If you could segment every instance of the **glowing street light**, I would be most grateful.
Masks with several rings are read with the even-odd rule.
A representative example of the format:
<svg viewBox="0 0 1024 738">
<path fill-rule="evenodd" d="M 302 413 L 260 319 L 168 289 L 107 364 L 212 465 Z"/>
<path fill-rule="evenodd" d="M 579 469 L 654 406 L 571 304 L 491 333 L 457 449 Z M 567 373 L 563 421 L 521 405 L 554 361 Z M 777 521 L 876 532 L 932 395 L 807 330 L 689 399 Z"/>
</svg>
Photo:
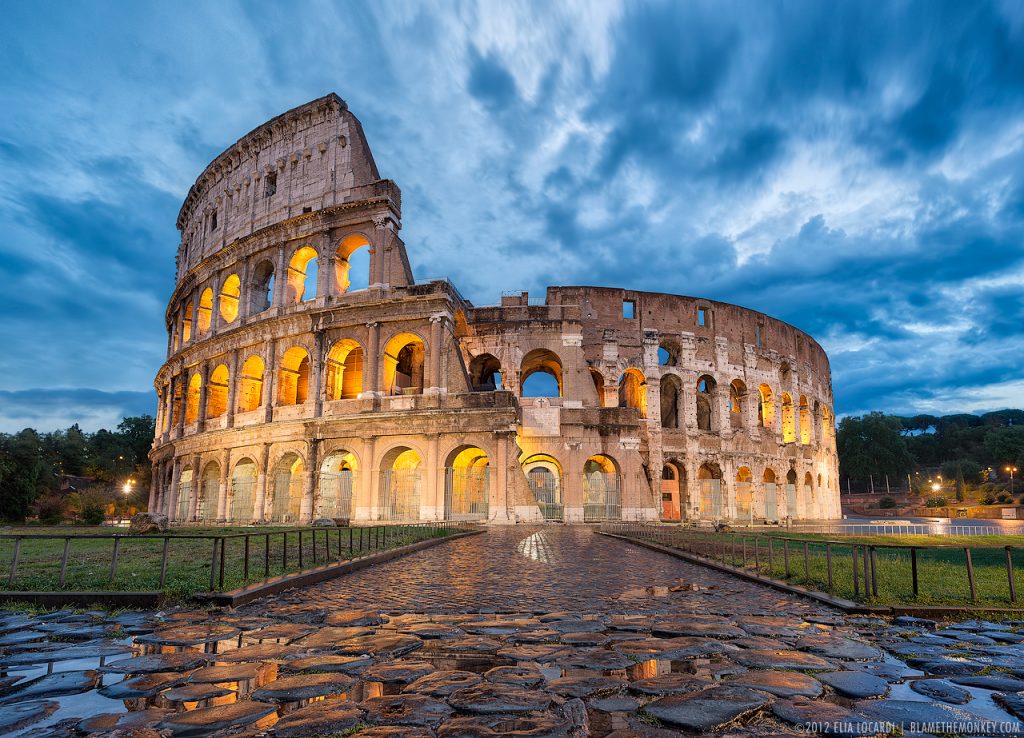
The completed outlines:
<svg viewBox="0 0 1024 738">
<path fill-rule="evenodd" d="M 134 480 L 130 479 L 124 483 L 122 490 L 125 495 L 129 495 L 133 490 Z"/>
<path fill-rule="evenodd" d="M 1014 489 L 1014 474 L 1018 469 L 1012 466 L 1007 466 L 1006 469 L 1010 476 L 1010 493 L 1012 496 Z"/>
</svg>

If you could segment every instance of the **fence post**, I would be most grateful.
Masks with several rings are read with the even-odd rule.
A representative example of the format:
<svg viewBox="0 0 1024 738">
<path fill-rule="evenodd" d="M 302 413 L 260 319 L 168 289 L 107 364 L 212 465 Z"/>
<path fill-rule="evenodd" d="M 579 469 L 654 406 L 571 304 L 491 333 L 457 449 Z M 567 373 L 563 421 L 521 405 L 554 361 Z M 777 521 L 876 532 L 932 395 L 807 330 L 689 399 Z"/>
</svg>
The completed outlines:
<svg viewBox="0 0 1024 738">
<path fill-rule="evenodd" d="M 977 598 L 976 591 L 976 586 L 971 553 L 969 546 L 964 548 L 967 572 L 970 591 L 971 601 L 975 602 Z"/>
<path fill-rule="evenodd" d="M 918 564 L 917 557 L 917 547 L 911 547 L 911 559 L 912 579 L 913 593 L 915 598 L 917 598 L 919 594 Z"/>
<path fill-rule="evenodd" d="M 808 547 L 809 545 L 807 541 L 803 541 L 803 549 L 805 568 L 805 579 L 810 580 L 809 561 L 809 551 Z"/>
<path fill-rule="evenodd" d="M 1013 568 L 1012 553 L 1012 546 L 1006 546 L 1005 549 L 1007 575 L 1008 577 L 1010 603 L 1015 604 L 1016 602 L 1016 591 Z"/>
<path fill-rule="evenodd" d="M 833 580 L 833 569 L 831 543 L 826 542 L 826 561 L 827 565 L 828 591 L 831 593 L 834 587 Z"/>
<path fill-rule="evenodd" d="M 222 592 L 224 588 L 226 549 L 225 550 L 226 538 L 222 536 L 220 546 L 219 577 L 219 588 Z"/>
<path fill-rule="evenodd" d="M 15 546 L 12 559 L 9 581 L 9 586 L 13 586 L 20 557 L 22 539 L 20 536 L 15 539 Z"/>
<path fill-rule="evenodd" d="M 165 585 L 168 561 L 170 537 L 164 537 L 161 564 L 159 584 L 159 589 L 162 590 Z"/>
<path fill-rule="evenodd" d="M 116 576 L 119 558 L 120 537 L 116 536 L 114 538 L 114 545 L 112 553 L 111 567 L 109 581 L 112 584 Z"/>
<path fill-rule="evenodd" d="M 250 535 L 246 534 L 244 540 L 244 557 L 243 574 L 244 582 L 247 583 L 249 576 L 250 539 Z"/>
<path fill-rule="evenodd" d="M 300 528 L 298 531 L 298 567 L 300 571 L 303 569 L 303 530 Z"/>
<path fill-rule="evenodd" d="M 791 575 L 790 568 L 789 548 L 788 547 L 789 540 L 784 538 L 784 553 L 785 575 L 786 579 L 789 579 Z"/>
<path fill-rule="evenodd" d="M 64 543 L 62 556 L 59 581 L 59 587 L 63 588 L 66 577 L 66 571 L 70 544 L 71 540 L 70 537 L 66 537 Z"/>
<path fill-rule="evenodd" d="M 877 561 L 876 548 L 872 545 L 870 548 L 871 574 L 871 581 L 872 593 L 874 597 L 878 597 L 877 566 Z"/>
<path fill-rule="evenodd" d="M 352 558 L 353 552 L 354 529 L 351 527 L 349 527 L 349 544 L 348 548 L 349 554 L 349 558 Z M 340 549 L 339 551 L 339 557 L 340 555 Z"/>
<path fill-rule="evenodd" d="M 282 558 L 282 574 L 286 572 L 287 566 L 287 552 L 288 532 L 284 530 L 283 535 Z"/>
<path fill-rule="evenodd" d="M 755 573 L 760 573 L 759 564 L 759 548 L 758 539 L 756 535 L 754 537 L 754 563 Z"/>
<path fill-rule="evenodd" d="M 866 545 L 862 547 L 863 571 L 863 580 L 865 596 L 870 598 L 872 594 L 870 572 L 870 558 L 869 547 Z"/>
<path fill-rule="evenodd" d="M 270 534 L 266 532 L 265 537 L 264 562 L 265 567 L 265 578 L 269 578 L 270 574 Z"/>
<path fill-rule="evenodd" d="M 859 569 L 857 551 L 857 545 L 851 545 L 852 567 L 853 578 L 854 596 L 859 596 L 859 588 L 858 573 Z"/>
<path fill-rule="evenodd" d="M 213 545 L 211 561 L 209 587 L 210 591 L 214 591 L 215 587 L 217 570 L 216 566 L 217 562 L 218 538 L 214 537 L 213 540 Z"/>
<path fill-rule="evenodd" d="M 317 562 L 317 538 L 316 534 L 317 532 L 315 528 L 311 529 L 312 539 L 312 553 L 313 565 L 315 566 Z"/>
<path fill-rule="evenodd" d="M 747 552 L 746 541 L 745 535 L 742 539 L 742 568 L 746 569 Z"/>
<path fill-rule="evenodd" d="M 768 548 L 768 568 L 770 577 L 774 577 L 773 552 L 773 540 L 771 536 L 767 536 Z"/>
</svg>

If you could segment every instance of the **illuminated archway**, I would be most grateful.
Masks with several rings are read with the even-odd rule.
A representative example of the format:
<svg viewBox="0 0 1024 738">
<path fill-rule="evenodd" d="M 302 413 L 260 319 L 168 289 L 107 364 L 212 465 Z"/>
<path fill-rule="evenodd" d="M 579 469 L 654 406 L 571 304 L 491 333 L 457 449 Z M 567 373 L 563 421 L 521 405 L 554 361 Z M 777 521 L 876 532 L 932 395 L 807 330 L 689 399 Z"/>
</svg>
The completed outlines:
<svg viewBox="0 0 1024 738">
<path fill-rule="evenodd" d="M 217 513 L 220 484 L 220 465 L 215 461 L 209 461 L 203 469 L 195 518 L 196 522 L 211 523 L 217 519 Z"/>
<path fill-rule="evenodd" d="M 545 520 L 563 520 L 564 510 L 561 493 L 562 468 L 558 461 L 550 455 L 544 454 L 534 454 L 522 462 L 522 466 L 532 493 Z"/>
<path fill-rule="evenodd" d="M 590 366 L 589 372 L 595 388 L 597 399 L 597 406 L 602 408 L 605 404 L 605 382 L 603 374 L 596 368 Z"/>
<path fill-rule="evenodd" d="M 362 393 L 363 377 L 363 349 L 356 341 L 349 339 L 338 340 L 331 348 L 326 359 L 326 372 L 325 381 L 328 400 L 351 399 L 357 398 Z"/>
<path fill-rule="evenodd" d="M 248 292 L 249 296 L 250 313 L 254 315 L 270 308 L 273 302 L 274 280 L 274 265 L 268 260 L 262 260 L 253 270 Z"/>
<path fill-rule="evenodd" d="M 421 394 L 424 386 L 424 371 L 425 347 L 421 338 L 415 334 L 405 332 L 392 337 L 385 345 L 383 359 L 383 385 L 385 393 L 390 395 L 405 394 Z"/>
<path fill-rule="evenodd" d="M 672 522 L 679 521 L 685 516 L 687 507 L 686 480 L 686 471 L 682 463 L 672 460 L 667 460 L 663 466 L 661 477 L 661 486 L 662 508 L 661 519 L 666 522 Z"/>
<path fill-rule="evenodd" d="M 764 490 L 764 512 L 766 521 L 771 522 L 776 522 L 779 518 L 777 499 L 777 489 L 776 476 L 773 470 L 769 468 L 764 471 L 762 479 Z"/>
<path fill-rule="evenodd" d="M 619 380 L 618 399 L 619 408 L 632 408 L 638 410 L 641 418 L 646 418 L 647 412 L 646 380 L 644 376 L 639 370 L 631 368 L 625 371 Z"/>
<path fill-rule="evenodd" d="M 200 373 L 194 372 L 189 379 L 186 402 L 185 425 L 197 422 L 199 414 L 202 385 L 202 379 Z"/>
<path fill-rule="evenodd" d="M 734 379 L 730 385 L 729 405 L 730 415 L 730 427 L 737 428 L 743 427 L 743 404 L 746 398 L 747 390 L 745 383 L 739 379 Z"/>
<path fill-rule="evenodd" d="M 797 488 L 797 474 L 794 469 L 790 469 L 786 477 L 786 516 L 794 520 L 798 517 L 799 507 Z"/>
<path fill-rule="evenodd" d="M 520 366 L 520 397 L 561 397 L 563 389 L 562 382 L 562 365 L 559 357 L 552 351 L 545 349 L 535 349 L 525 355 Z"/>
<path fill-rule="evenodd" d="M 275 464 L 271 497 L 271 508 L 270 521 L 281 523 L 291 523 L 298 522 L 300 518 L 304 484 L 305 468 L 303 460 L 296 453 L 287 453 Z"/>
<path fill-rule="evenodd" d="M 715 430 L 716 420 L 714 410 L 714 403 L 716 384 L 715 380 L 709 375 L 704 375 L 698 378 L 696 389 L 696 402 L 697 424 L 698 430 L 709 432 Z"/>
<path fill-rule="evenodd" d="M 445 464 L 445 519 L 462 521 L 477 520 L 486 520 L 488 516 L 490 460 L 486 452 L 476 446 L 463 446 L 454 450 L 449 454 Z"/>
<path fill-rule="evenodd" d="M 291 305 L 314 299 L 317 295 L 318 255 L 317 251 L 309 246 L 302 246 L 294 252 L 289 262 L 287 270 L 287 293 L 285 303 Z"/>
<path fill-rule="evenodd" d="M 583 492 L 584 522 L 592 522 L 621 518 L 621 479 L 617 463 L 609 456 L 601 454 L 589 457 L 583 467 Z"/>
<path fill-rule="evenodd" d="M 226 364 L 220 364 L 214 368 L 210 375 L 209 384 L 207 392 L 207 418 L 213 418 L 220 417 L 227 412 L 229 386 L 229 372 Z"/>
<path fill-rule="evenodd" d="M 263 403 L 263 395 L 264 362 L 260 356 L 252 355 L 246 359 L 242 367 L 241 374 L 239 378 L 238 401 L 237 411 L 241 413 L 256 411 Z"/>
<path fill-rule="evenodd" d="M 420 516 L 422 472 L 422 458 L 418 452 L 408 447 L 399 447 L 391 450 L 382 459 L 380 467 L 381 473 L 379 488 L 379 499 L 378 518 L 382 520 L 403 521 L 419 520 Z"/>
<path fill-rule="evenodd" d="M 723 496 L 721 471 L 717 464 L 703 464 L 698 471 L 698 478 L 700 486 L 699 515 L 701 519 L 710 520 L 720 520 L 722 516 L 722 502 Z"/>
<path fill-rule="evenodd" d="M 343 239 L 336 252 L 335 265 L 335 279 L 339 293 L 351 292 L 364 289 L 370 285 L 369 262 L 369 241 L 361 234 L 352 234 Z"/>
<path fill-rule="evenodd" d="M 193 309 L 193 303 L 189 302 L 185 308 L 182 317 L 182 342 L 186 343 L 190 341 L 192 337 Z"/>
<path fill-rule="evenodd" d="M 759 425 L 763 427 L 770 428 L 774 427 L 774 418 L 775 414 L 773 393 L 771 387 L 765 383 L 759 386 L 760 401 L 759 410 Z"/>
<path fill-rule="evenodd" d="M 337 450 L 328 455 L 321 464 L 319 484 L 319 493 L 315 507 L 315 517 L 331 519 L 344 522 L 350 520 L 352 515 L 352 503 L 358 469 L 358 461 L 354 454 L 346 450 Z"/>
<path fill-rule="evenodd" d="M 241 283 L 238 274 L 231 274 L 224 282 L 221 291 L 219 308 L 222 321 L 226 324 L 233 322 L 238 316 L 241 291 Z"/>
<path fill-rule="evenodd" d="M 471 390 L 477 392 L 495 391 L 502 389 L 502 377 L 500 361 L 494 356 L 488 353 L 476 355 L 471 361 L 469 367 Z"/>
<path fill-rule="evenodd" d="M 288 349 L 282 357 L 278 377 L 278 396 L 277 405 L 286 406 L 306 403 L 308 396 L 310 365 L 310 356 L 304 348 L 296 346 Z"/>
<path fill-rule="evenodd" d="M 251 458 L 243 458 L 236 463 L 232 474 L 230 490 L 229 513 L 229 520 L 234 523 L 251 523 L 254 517 L 254 509 L 255 489 L 258 475 L 256 463 Z"/>
<path fill-rule="evenodd" d="M 812 434 L 812 418 L 809 404 L 806 396 L 802 395 L 799 398 L 800 439 L 802 445 L 810 445 Z"/>
<path fill-rule="evenodd" d="M 752 487 L 753 478 L 750 468 L 743 466 L 737 470 L 736 479 L 736 519 L 743 521 L 753 522 Z"/>
<path fill-rule="evenodd" d="M 796 441 L 795 414 L 795 410 L 792 398 L 789 393 L 783 393 L 781 397 L 782 405 L 782 430 L 784 443 L 792 443 Z"/>
<path fill-rule="evenodd" d="M 211 327 L 213 304 L 213 292 L 211 288 L 207 287 L 201 294 L 199 303 L 198 320 L 198 334 L 201 336 L 207 334 Z"/>
<path fill-rule="evenodd" d="M 190 468 L 180 472 L 176 494 L 177 492 L 175 521 L 184 522 L 189 521 L 190 513 L 191 498 L 194 492 L 194 471 Z"/>
</svg>

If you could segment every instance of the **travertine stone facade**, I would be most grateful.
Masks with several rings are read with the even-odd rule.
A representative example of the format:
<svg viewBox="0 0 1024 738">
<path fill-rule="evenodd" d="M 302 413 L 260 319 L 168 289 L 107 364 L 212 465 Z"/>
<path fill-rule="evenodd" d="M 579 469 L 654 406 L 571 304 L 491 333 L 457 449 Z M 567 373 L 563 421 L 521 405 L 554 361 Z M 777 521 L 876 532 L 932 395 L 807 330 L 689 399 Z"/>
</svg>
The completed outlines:
<svg viewBox="0 0 1024 738">
<path fill-rule="evenodd" d="M 401 197 L 396 183 L 380 179 L 360 124 L 333 93 L 290 111 L 249 133 L 211 163 L 190 190 L 179 216 L 178 275 L 167 313 L 168 359 L 155 378 L 159 402 L 150 503 L 179 522 L 306 522 L 321 518 L 371 520 L 595 521 L 605 519 L 719 520 L 750 521 L 838 517 L 839 503 L 829 362 L 812 337 L 763 314 L 711 300 L 608 288 L 550 287 L 542 304 L 525 294 L 504 296 L 498 306 L 474 307 L 448 280 L 416 284 L 400 234 Z"/>
</svg>

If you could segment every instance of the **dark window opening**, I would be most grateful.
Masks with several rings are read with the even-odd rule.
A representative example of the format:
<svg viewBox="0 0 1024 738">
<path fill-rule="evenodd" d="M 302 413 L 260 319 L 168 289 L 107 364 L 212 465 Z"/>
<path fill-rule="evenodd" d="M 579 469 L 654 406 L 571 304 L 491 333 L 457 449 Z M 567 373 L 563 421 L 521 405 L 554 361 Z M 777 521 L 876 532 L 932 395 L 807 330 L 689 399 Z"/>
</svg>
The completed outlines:
<svg viewBox="0 0 1024 738">
<path fill-rule="evenodd" d="M 756 326 L 756 345 L 758 349 L 762 349 L 762 331 L 763 327 L 761 323 Z"/>
<path fill-rule="evenodd" d="M 211 211 L 210 224 L 210 230 L 216 230 L 218 226 L 217 210 Z"/>
<path fill-rule="evenodd" d="M 697 315 L 697 320 L 698 326 L 702 327 L 706 326 L 707 322 L 707 312 L 705 308 L 698 308 Z"/>
<path fill-rule="evenodd" d="M 274 195 L 277 190 L 277 173 L 268 173 L 265 178 L 264 198 L 268 198 Z"/>
<path fill-rule="evenodd" d="M 312 207 L 307 206 L 302 208 L 302 213 L 304 214 L 311 213 L 312 211 Z"/>
</svg>

